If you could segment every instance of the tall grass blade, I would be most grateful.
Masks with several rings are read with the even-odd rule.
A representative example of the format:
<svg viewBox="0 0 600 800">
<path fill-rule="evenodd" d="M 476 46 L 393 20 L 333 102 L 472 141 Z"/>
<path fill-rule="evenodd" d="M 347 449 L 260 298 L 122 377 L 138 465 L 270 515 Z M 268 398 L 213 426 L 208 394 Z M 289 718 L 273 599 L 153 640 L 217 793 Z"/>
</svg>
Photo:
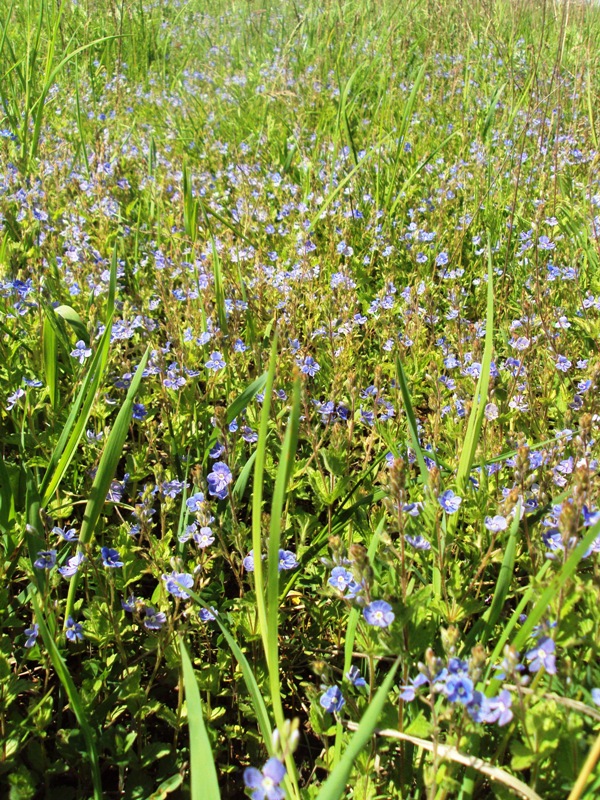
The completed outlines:
<svg viewBox="0 0 600 800">
<path fill-rule="evenodd" d="M 122 455 L 123 446 L 126 439 L 131 418 L 134 400 L 140 385 L 150 351 L 148 347 L 137 368 L 123 404 L 118 414 L 105 446 L 90 492 L 90 496 L 85 508 L 83 520 L 80 531 L 77 553 L 84 553 L 91 540 L 98 520 L 102 511 L 110 485 Z M 65 619 L 72 614 L 80 574 L 78 570 L 70 580 L 70 583 L 65 614 Z"/>
<path fill-rule="evenodd" d="M 183 639 L 180 640 L 181 658 L 187 711 L 190 745 L 191 800 L 220 800 L 221 796 L 211 745 L 204 720 L 200 695 L 192 663 Z"/>
<path fill-rule="evenodd" d="M 412 445 L 417 461 L 423 482 L 427 485 L 429 478 L 429 472 L 425 462 L 419 439 L 418 430 L 418 426 L 405 373 L 400 358 L 396 357 L 396 368 L 397 378 L 407 419 L 409 433 Z"/>
<path fill-rule="evenodd" d="M 338 800 L 343 797 L 347 796 L 347 784 L 353 765 L 363 749 L 367 744 L 374 732 L 384 706 L 388 699 L 388 694 L 393 684 L 394 678 L 401 659 L 397 658 L 369 705 L 362 717 L 356 731 L 351 739 L 340 760 L 323 785 L 317 796 L 317 800 Z"/>
<path fill-rule="evenodd" d="M 94 800 L 103 800 L 103 795 L 99 760 L 94 733 L 87 719 L 83 703 L 67 667 L 49 630 L 36 595 L 31 593 L 31 601 L 41 637 L 56 673 L 64 688 L 84 739 L 91 767 Z"/>
</svg>

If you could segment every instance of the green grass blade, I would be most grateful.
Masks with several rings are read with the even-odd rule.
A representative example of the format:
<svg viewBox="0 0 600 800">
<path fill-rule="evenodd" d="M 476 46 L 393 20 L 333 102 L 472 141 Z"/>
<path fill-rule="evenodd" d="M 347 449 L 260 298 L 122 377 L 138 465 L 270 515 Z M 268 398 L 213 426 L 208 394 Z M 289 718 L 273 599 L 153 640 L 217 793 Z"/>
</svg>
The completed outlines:
<svg viewBox="0 0 600 800">
<path fill-rule="evenodd" d="M 396 368 L 397 378 L 407 419 L 409 433 L 413 448 L 424 484 L 427 484 L 429 479 L 429 472 L 427 468 L 421 448 L 418 433 L 418 427 L 416 418 L 413 407 L 407 380 L 400 358 L 396 357 Z"/>
<path fill-rule="evenodd" d="M 103 508 L 110 485 L 122 455 L 123 446 L 127 437 L 134 402 L 150 352 L 149 347 L 139 363 L 123 404 L 119 412 L 107 441 L 91 488 L 89 500 L 86 505 L 79 538 L 78 553 L 84 552 L 91 540 L 94 530 Z M 78 570 L 70 580 L 65 619 L 72 613 L 80 574 Z"/>
<path fill-rule="evenodd" d="M 55 671 L 64 688 L 84 739 L 91 767 L 94 800 L 102 800 L 103 796 L 99 760 L 94 734 L 86 716 L 83 703 L 67 667 L 49 630 L 35 594 L 31 594 L 31 601 L 41 637 L 45 646 Z"/>
<path fill-rule="evenodd" d="M 487 400 L 493 352 L 494 320 L 494 302 L 493 271 L 491 245 L 488 240 L 488 271 L 486 329 L 483 356 L 480 375 L 477 384 L 457 471 L 457 486 L 459 494 L 465 490 L 475 455 L 482 427 Z"/>
<path fill-rule="evenodd" d="M 43 323 L 43 358 L 44 372 L 51 405 L 55 408 L 58 402 L 58 385 L 57 378 L 58 344 L 55 330 L 46 317 Z"/>
<path fill-rule="evenodd" d="M 376 727 L 384 706 L 388 699 L 389 692 L 393 684 L 394 678 L 400 662 L 400 658 L 397 658 L 362 717 L 357 729 L 345 750 L 338 764 L 331 773 L 323 785 L 317 796 L 317 800 L 338 800 L 343 797 L 347 796 L 347 785 L 350 774 L 356 760 L 370 739 Z"/>
<path fill-rule="evenodd" d="M 191 800 L 220 800 L 221 795 L 211 746 L 203 715 L 200 694 L 193 667 L 183 639 L 180 642 L 182 668 L 185 692 L 190 743 Z"/>
</svg>

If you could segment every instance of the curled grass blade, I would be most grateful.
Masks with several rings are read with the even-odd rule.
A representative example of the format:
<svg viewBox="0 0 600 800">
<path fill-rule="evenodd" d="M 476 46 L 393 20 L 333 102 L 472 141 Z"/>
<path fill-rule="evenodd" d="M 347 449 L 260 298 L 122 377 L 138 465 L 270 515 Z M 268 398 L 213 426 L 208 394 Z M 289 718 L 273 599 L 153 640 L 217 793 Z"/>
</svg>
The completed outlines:
<svg viewBox="0 0 600 800">
<path fill-rule="evenodd" d="M 427 484 L 429 479 L 429 472 L 427 468 L 421 448 L 418 433 L 418 426 L 405 373 L 400 358 L 396 357 L 396 368 L 397 378 L 407 419 L 409 433 L 413 448 L 424 484 Z"/>
</svg>

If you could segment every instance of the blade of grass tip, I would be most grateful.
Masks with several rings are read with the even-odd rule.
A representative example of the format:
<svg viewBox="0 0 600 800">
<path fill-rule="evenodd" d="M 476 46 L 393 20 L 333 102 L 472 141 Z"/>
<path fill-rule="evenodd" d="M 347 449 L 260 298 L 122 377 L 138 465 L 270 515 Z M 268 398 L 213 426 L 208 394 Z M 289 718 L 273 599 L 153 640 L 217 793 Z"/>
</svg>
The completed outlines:
<svg viewBox="0 0 600 800">
<path fill-rule="evenodd" d="M 354 763 L 372 736 L 384 706 L 388 699 L 388 694 L 393 684 L 394 678 L 401 659 L 397 658 L 363 715 L 357 729 L 345 750 L 339 762 L 330 774 L 317 795 L 317 800 L 337 800 L 347 795 L 347 783 Z"/>
<path fill-rule="evenodd" d="M 217 247 L 213 229 L 208 217 L 204 203 L 198 198 L 199 205 L 211 242 L 215 296 L 216 301 L 219 325 L 223 333 L 227 334 L 227 323 L 225 310 L 223 286 L 223 278 L 221 261 Z"/>
<path fill-rule="evenodd" d="M 31 594 L 31 601 L 41 637 L 56 673 L 64 688 L 84 739 L 91 767 L 94 800 L 102 800 L 103 796 L 99 760 L 94 734 L 85 714 L 84 705 L 66 665 L 50 633 L 38 602 L 37 595 Z"/>
<path fill-rule="evenodd" d="M 237 479 L 232 492 L 232 493 L 237 503 L 243 498 L 250 476 L 256 457 L 256 451 L 253 451 L 240 473 Z"/>
<path fill-rule="evenodd" d="M 89 365 L 86 376 L 72 406 L 58 442 L 53 451 L 40 487 L 40 491 L 42 498 L 42 505 L 46 506 L 62 479 L 76 451 L 85 429 L 107 361 L 112 325 L 109 325 L 102 336 L 97 349 Z"/>
<path fill-rule="evenodd" d="M 459 495 L 465 490 L 472 466 L 482 427 L 489 386 L 493 352 L 494 304 L 493 271 L 491 244 L 488 231 L 488 267 L 486 327 L 483 358 L 480 373 L 475 392 L 457 472 L 457 487 Z M 455 526 L 458 514 L 452 519 Z"/>
<path fill-rule="evenodd" d="M 61 305 L 55 308 L 54 307 L 54 312 L 68 323 L 73 329 L 78 339 L 83 340 L 88 346 L 90 339 L 89 334 L 85 325 L 79 314 L 71 307 L 67 305 Z"/>
<path fill-rule="evenodd" d="M 427 485 L 429 478 L 429 472 L 426 465 L 419 441 L 417 420 L 414 411 L 407 380 L 400 358 L 396 356 L 396 366 L 397 378 L 407 419 L 409 432 L 412 444 L 423 481 Z"/>
<path fill-rule="evenodd" d="M 87 375 L 68 416 L 67 421 L 51 457 L 40 488 L 43 506 L 45 506 L 59 484 L 74 454 L 85 429 L 97 390 L 107 365 L 108 360 L 116 294 L 117 274 L 117 251 L 115 246 L 112 254 L 108 293 L 104 324 L 105 328 L 89 367 Z"/>
<path fill-rule="evenodd" d="M 191 789 L 190 796 L 191 800 L 220 800 L 221 796 L 211 745 L 203 716 L 201 698 L 192 663 L 183 639 L 180 640 L 181 659 L 187 712 L 189 735 Z"/>
<path fill-rule="evenodd" d="M 188 509 L 186 503 L 188 496 L 188 481 L 190 465 L 189 456 L 189 450 L 188 452 L 186 462 L 186 470 L 183 482 L 183 487 L 178 525 L 177 530 L 177 539 L 178 545 L 177 547 L 179 555 L 182 555 L 186 544 L 181 540 L 188 517 Z"/>
<path fill-rule="evenodd" d="M 245 655 L 223 621 L 223 614 L 216 614 L 216 621 L 230 649 L 240 668 L 246 686 L 250 695 L 262 737 L 269 755 L 273 755 L 272 730 L 267 707 L 251 667 Z M 209 606 L 203 602 L 199 595 L 192 590 L 182 586 L 196 604 L 205 609 L 210 610 Z"/>
<path fill-rule="evenodd" d="M 515 509 L 515 515 L 510 528 L 509 537 L 490 607 L 486 611 L 483 615 L 475 624 L 464 642 L 464 651 L 468 653 L 478 640 L 484 646 L 489 639 L 494 626 L 498 620 L 509 592 L 515 562 L 517 535 L 520 523 L 521 500 L 519 500 Z"/>
<path fill-rule="evenodd" d="M 118 414 L 103 451 L 91 489 L 90 496 L 86 505 L 77 548 L 77 554 L 84 554 L 92 538 L 95 527 L 103 509 L 108 491 L 121 457 L 131 418 L 134 400 L 140 385 L 150 351 L 148 347 L 137 368 L 123 404 Z M 65 621 L 72 613 L 80 574 L 79 570 L 71 577 L 69 588 L 65 613 Z"/>
</svg>

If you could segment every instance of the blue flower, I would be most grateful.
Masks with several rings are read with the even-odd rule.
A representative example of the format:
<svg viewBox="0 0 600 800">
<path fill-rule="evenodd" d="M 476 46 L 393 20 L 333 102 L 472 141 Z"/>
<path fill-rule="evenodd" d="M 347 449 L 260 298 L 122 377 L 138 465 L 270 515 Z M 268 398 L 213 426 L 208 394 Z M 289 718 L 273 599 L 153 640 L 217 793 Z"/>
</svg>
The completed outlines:
<svg viewBox="0 0 600 800">
<path fill-rule="evenodd" d="M 74 557 L 69 558 L 65 566 L 59 568 L 58 571 L 63 577 L 67 578 L 71 577 L 76 574 L 80 566 L 86 559 L 83 553 L 80 552 L 73 556 Z"/>
<path fill-rule="evenodd" d="M 166 616 L 164 612 L 158 612 L 152 607 L 149 606 L 145 608 L 145 615 L 143 623 L 148 630 L 160 630 L 162 626 L 166 621 Z"/>
<path fill-rule="evenodd" d="M 506 690 L 502 690 L 498 696 L 494 698 L 489 698 L 487 704 L 487 709 L 485 714 L 484 721 L 488 723 L 497 723 L 500 727 L 507 724 L 513 719 L 513 714 L 511 710 L 512 698 L 510 692 Z"/>
<path fill-rule="evenodd" d="M 202 608 L 199 613 L 199 618 L 200 616 L 201 621 L 206 622 L 210 621 L 215 620 L 218 613 L 214 606 L 209 608 Z"/>
<path fill-rule="evenodd" d="M 458 703 L 462 705 L 467 705 L 473 700 L 474 692 L 474 688 L 472 680 L 466 675 L 460 673 L 456 674 L 450 674 L 445 684 L 444 691 L 449 701 L 453 703 Z"/>
<path fill-rule="evenodd" d="M 600 706 L 600 688 L 593 688 L 591 691 L 591 695 L 593 703 Z"/>
<path fill-rule="evenodd" d="M 251 796 L 253 800 L 282 800 L 285 796 L 284 791 L 280 788 L 280 784 L 286 773 L 286 769 L 282 762 L 276 757 L 271 757 L 265 764 L 261 772 L 253 767 L 246 768 L 244 772 L 244 782 L 246 787 L 253 790 Z"/>
<path fill-rule="evenodd" d="M 194 583 L 194 579 L 192 575 L 188 573 L 178 573 L 174 571 L 170 575 L 166 574 L 162 574 L 162 580 L 164 581 L 166 590 L 174 596 L 183 599 L 187 599 L 191 596 L 184 590 L 187 588 L 191 588 Z"/>
<path fill-rule="evenodd" d="M 348 570 L 341 566 L 335 566 L 332 571 L 331 576 L 328 581 L 331 586 L 343 593 L 345 592 L 349 585 L 351 585 L 354 581 L 352 573 Z"/>
<path fill-rule="evenodd" d="M 133 419 L 138 420 L 142 420 L 146 417 L 148 413 L 144 404 L 140 403 L 133 403 L 133 408 L 132 415 Z"/>
<path fill-rule="evenodd" d="M 44 551 L 38 551 L 36 560 L 34 562 L 34 566 L 39 569 L 45 569 L 50 570 L 56 564 L 57 552 L 55 549 Z"/>
<path fill-rule="evenodd" d="M 211 370 L 218 371 L 226 367 L 226 363 L 219 351 L 212 352 L 209 361 L 205 362 L 205 367 Z"/>
<path fill-rule="evenodd" d="M 32 625 L 24 630 L 24 634 L 26 635 L 27 639 L 24 646 L 27 648 L 33 647 L 36 643 L 37 638 L 39 634 L 39 627 L 37 623 L 32 623 Z"/>
<path fill-rule="evenodd" d="M 214 460 L 219 458 L 225 451 L 224 445 L 217 441 L 214 446 L 210 449 L 209 453 L 209 457 Z"/>
<path fill-rule="evenodd" d="M 405 540 L 409 545 L 418 550 L 430 550 L 431 546 L 430 542 L 425 539 L 421 534 L 414 536 L 408 535 L 410 534 L 405 534 Z"/>
<path fill-rule="evenodd" d="M 187 484 L 185 482 L 174 479 L 172 480 L 163 482 L 161 485 L 161 491 L 166 497 L 175 498 L 182 492 L 184 488 L 187 488 Z"/>
<path fill-rule="evenodd" d="M 508 526 L 508 520 L 504 516 L 500 515 L 496 515 L 493 517 L 486 516 L 485 521 L 485 527 L 490 531 L 495 533 L 506 530 Z"/>
<path fill-rule="evenodd" d="M 448 490 L 438 497 L 438 501 L 443 510 L 448 514 L 453 514 L 457 512 L 462 502 L 462 498 L 454 494 L 453 490 Z"/>
<path fill-rule="evenodd" d="M 360 672 L 356 666 L 352 666 L 346 674 L 346 676 L 350 683 L 356 687 L 362 687 L 366 686 L 366 681 L 360 674 Z"/>
<path fill-rule="evenodd" d="M 543 667 L 548 674 L 552 675 L 556 675 L 555 655 L 554 657 L 555 645 L 553 640 L 548 637 L 545 637 L 536 644 L 536 646 L 526 653 L 525 658 L 530 662 L 529 667 L 529 671 L 533 673 L 537 672 Z"/>
<path fill-rule="evenodd" d="M 363 609 L 363 616 L 369 625 L 384 628 L 388 627 L 394 620 L 395 616 L 391 606 L 386 602 L 382 600 L 377 600 L 372 602 Z"/>
<path fill-rule="evenodd" d="M 206 526 L 202 526 L 199 531 L 193 533 L 193 537 L 194 541 L 199 548 L 203 549 L 211 545 L 215 540 L 215 538 L 210 527 Z"/>
<path fill-rule="evenodd" d="M 208 488 L 209 494 L 220 499 L 226 499 L 228 492 L 228 485 L 232 482 L 233 478 L 232 474 L 228 466 L 223 462 L 216 462 L 213 466 L 213 471 L 207 476 Z"/>
<path fill-rule="evenodd" d="M 186 500 L 186 505 L 190 512 L 194 513 L 202 511 L 205 500 L 205 495 L 201 492 L 197 492 Z"/>
<path fill-rule="evenodd" d="M 78 537 L 75 528 L 65 529 L 58 527 L 54 527 L 51 531 L 62 539 L 69 542 L 74 542 L 78 541 Z"/>
<path fill-rule="evenodd" d="M 142 602 L 141 598 L 134 596 L 136 595 L 131 594 L 126 600 L 121 600 L 121 605 L 123 610 L 129 613 L 133 613 L 136 609 L 138 605 Z"/>
<path fill-rule="evenodd" d="M 67 619 L 65 630 L 65 634 L 67 639 L 72 642 L 76 642 L 84 639 L 84 634 L 82 624 L 75 622 L 71 615 Z"/>
<path fill-rule="evenodd" d="M 345 700 L 339 687 L 334 685 L 328 688 L 320 698 L 320 705 L 329 713 L 339 712 L 345 704 Z"/>
<path fill-rule="evenodd" d="M 310 356 L 306 356 L 299 370 L 303 373 L 308 375 L 312 378 L 320 369 L 320 365 Z"/>
<path fill-rule="evenodd" d="M 101 554 L 103 565 L 108 568 L 119 568 L 123 566 L 119 552 L 115 549 L 106 547 L 101 547 Z"/>
<path fill-rule="evenodd" d="M 290 551 L 279 549 L 279 553 L 278 556 L 279 560 L 278 567 L 278 571 L 295 569 L 298 565 L 298 561 L 294 553 Z"/>
<path fill-rule="evenodd" d="M 84 363 L 85 359 L 91 356 L 92 352 L 91 348 L 88 348 L 83 340 L 76 341 L 75 349 L 70 353 L 71 357 L 75 358 L 79 360 L 80 364 Z"/>
</svg>

